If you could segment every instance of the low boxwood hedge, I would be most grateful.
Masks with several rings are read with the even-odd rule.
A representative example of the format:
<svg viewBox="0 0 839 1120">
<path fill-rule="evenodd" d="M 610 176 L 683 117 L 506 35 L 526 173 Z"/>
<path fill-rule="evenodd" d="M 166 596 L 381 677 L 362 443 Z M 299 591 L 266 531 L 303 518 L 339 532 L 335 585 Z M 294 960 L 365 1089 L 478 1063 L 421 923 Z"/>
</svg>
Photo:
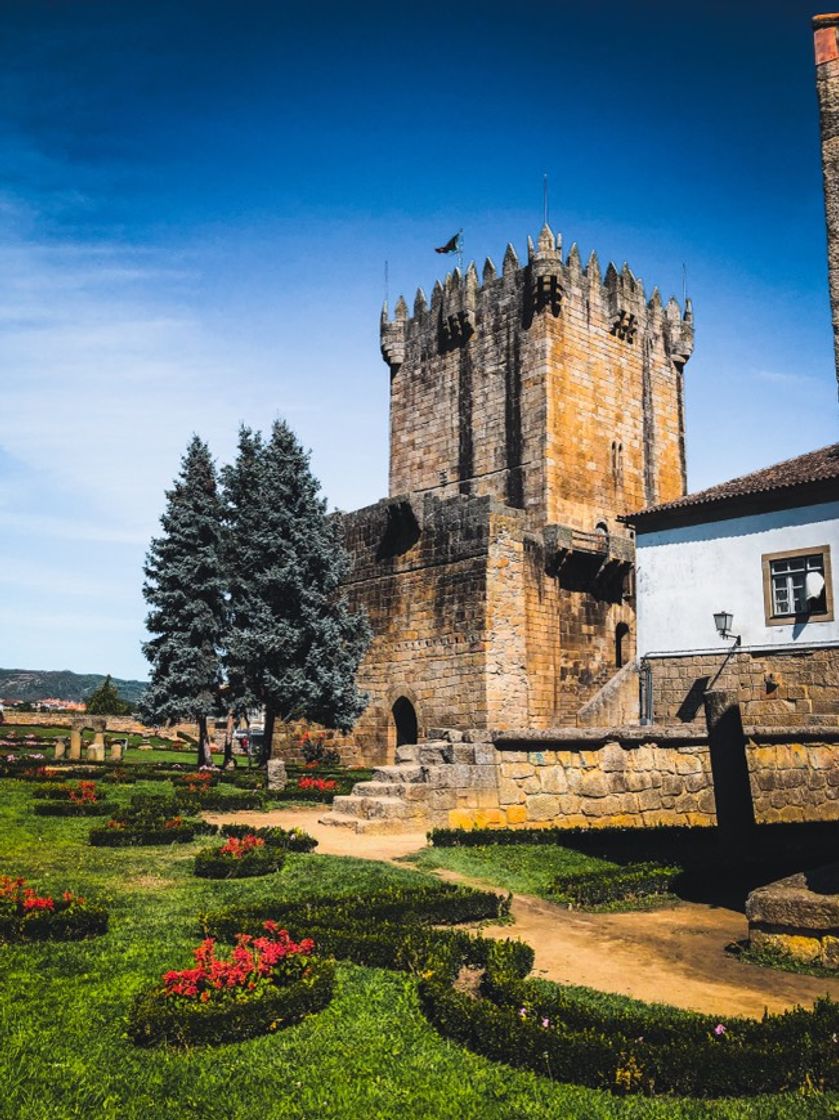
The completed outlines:
<svg viewBox="0 0 839 1120">
<path fill-rule="evenodd" d="M 266 846 L 250 850 L 237 857 L 223 853 L 219 847 L 203 849 L 196 854 L 194 865 L 194 876 L 211 879 L 235 879 L 262 876 L 276 872 L 282 869 L 285 859 L 285 851 L 276 845 Z"/>
<path fill-rule="evenodd" d="M 107 932 L 108 912 L 104 906 L 93 903 L 66 890 L 59 898 L 48 894 L 40 895 L 24 879 L 2 875 L 0 879 L 0 941 L 12 942 L 46 940 L 77 940 Z"/>
<path fill-rule="evenodd" d="M 676 881 L 682 874 L 682 869 L 653 863 L 641 863 L 615 868 L 608 868 L 575 875 L 557 877 L 551 886 L 551 895 L 556 901 L 582 907 L 591 907 L 633 899 L 646 898 L 671 893 Z"/>
<path fill-rule="evenodd" d="M 279 847 L 285 850 L 301 853 L 309 853 L 317 847 L 318 841 L 303 830 L 298 828 L 287 830 L 278 826 L 260 827 L 256 828 L 242 824 L 224 824 L 219 829 L 220 833 L 227 837 L 242 838 L 246 835 L 252 834 L 264 840 L 266 845 Z"/>
<path fill-rule="evenodd" d="M 178 1000 L 168 996 L 159 988 L 139 994 L 130 1013 L 128 1035 L 137 1045 L 149 1045 L 166 1041 L 177 1045 L 212 1044 L 242 1040 L 271 1032 L 299 1021 L 325 1007 L 331 1000 L 334 988 L 334 965 L 333 961 L 315 960 L 310 963 L 308 975 L 286 987 L 270 987 L 251 993 L 236 994 L 219 1003 Z"/>
<path fill-rule="evenodd" d="M 420 997 L 424 1013 L 442 1034 L 491 1059 L 533 1070 L 541 1075 L 616 1093 L 675 1094 L 699 1097 L 740 1096 L 808 1088 L 839 1089 L 835 1039 L 839 1021 L 839 1005 L 823 999 L 810 1011 L 798 1009 L 759 1021 L 715 1018 L 575 987 L 524 979 L 496 947 L 488 953 L 480 999 L 469 998 L 435 976 L 421 980 Z"/>
<path fill-rule="evenodd" d="M 168 828 L 163 825 L 141 824 L 118 827 L 101 827 L 90 829 L 89 842 L 92 846 L 103 847 L 120 847 L 149 846 L 190 843 L 198 836 L 211 834 L 216 830 L 204 822 L 186 818 L 181 826 Z"/>
<path fill-rule="evenodd" d="M 239 790 L 232 792 L 223 792 L 219 789 L 202 790 L 195 792 L 185 788 L 179 788 L 174 792 L 179 806 L 202 811 L 232 811 L 264 809 L 266 800 L 266 793 L 261 790 Z"/>
<path fill-rule="evenodd" d="M 116 803 L 101 800 L 93 801 L 74 801 L 66 799 L 64 800 L 47 800 L 36 803 L 33 807 L 36 815 L 45 816 L 70 817 L 109 816 L 117 809 Z"/>
</svg>

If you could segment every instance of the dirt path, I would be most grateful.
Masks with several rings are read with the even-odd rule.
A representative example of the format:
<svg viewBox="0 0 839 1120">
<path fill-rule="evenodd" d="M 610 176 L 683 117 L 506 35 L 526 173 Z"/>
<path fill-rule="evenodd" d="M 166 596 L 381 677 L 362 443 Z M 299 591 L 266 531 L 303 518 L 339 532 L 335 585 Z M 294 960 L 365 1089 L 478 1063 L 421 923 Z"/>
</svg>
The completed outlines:
<svg viewBox="0 0 839 1120">
<path fill-rule="evenodd" d="M 662 910 L 613 914 L 592 914 L 570 911 L 532 896 L 514 895 L 512 910 L 515 926 L 483 926 L 481 934 L 495 938 L 519 937 L 535 948 L 534 974 L 554 981 L 577 984 L 717 1015 L 761 1016 L 766 1008 L 775 1013 L 798 1004 L 809 1005 L 824 993 L 839 1001 L 839 979 L 821 979 L 744 964 L 725 952 L 725 946 L 746 936 L 746 923 L 742 913 L 688 902 Z M 323 808 L 262 813 L 207 814 L 208 820 L 302 828 L 319 840 L 318 853 L 392 862 L 425 846 L 424 832 L 372 835 L 319 824 Z M 486 887 L 487 883 L 444 870 L 436 872 L 441 878 Z"/>
</svg>

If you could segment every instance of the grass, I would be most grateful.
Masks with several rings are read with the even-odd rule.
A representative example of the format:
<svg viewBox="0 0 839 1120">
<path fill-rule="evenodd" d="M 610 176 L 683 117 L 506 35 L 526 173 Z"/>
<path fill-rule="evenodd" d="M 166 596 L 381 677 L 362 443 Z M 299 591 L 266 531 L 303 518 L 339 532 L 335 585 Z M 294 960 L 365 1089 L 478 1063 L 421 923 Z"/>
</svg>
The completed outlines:
<svg viewBox="0 0 839 1120">
<path fill-rule="evenodd" d="M 822 965 L 815 961 L 801 961 L 780 949 L 764 948 L 760 949 L 751 947 L 748 942 L 738 942 L 727 949 L 740 960 L 763 967 L 811 976 L 835 978 L 839 977 L 839 968 Z"/>
<path fill-rule="evenodd" d="M 186 966 L 197 940 L 196 913 L 228 904 L 271 897 L 296 898 L 324 893 L 361 895 L 387 882 L 416 881 L 417 871 L 350 858 L 289 855 L 284 872 L 262 879 L 226 882 L 194 879 L 191 859 L 202 842 L 165 849 L 94 849 L 85 844 L 89 821 L 35 817 L 31 811 L 31 786 L 7 779 L 0 782 L 0 872 L 27 875 L 40 889 L 71 889 L 110 900 L 112 929 L 103 937 L 83 943 L 0 946 L 0 1119 L 71 1120 L 94 1116 L 102 1120 L 294 1120 L 445 1120 L 478 1116 L 492 1120 L 706 1120 L 821 1120 L 839 1114 L 839 1097 L 814 1095 L 703 1103 L 673 1100 L 623 1099 L 559 1083 L 482 1059 L 439 1037 L 419 1012 L 413 977 L 341 964 L 336 999 L 324 1012 L 278 1034 L 230 1046 L 184 1050 L 134 1048 L 125 1037 L 126 1012 L 134 993 L 155 982 L 165 968 Z M 115 797 L 125 801 L 138 787 L 116 788 Z M 143 788 L 163 790 L 167 783 L 142 783 Z M 533 879 L 533 867 L 517 871 Z"/>
<path fill-rule="evenodd" d="M 427 848 L 402 858 L 422 870 L 448 869 L 514 892 L 534 895 L 548 899 L 552 899 L 551 888 L 553 882 L 558 875 L 571 875 L 617 867 L 614 863 L 554 844 L 510 845 L 488 845 L 472 847 Z"/>
</svg>

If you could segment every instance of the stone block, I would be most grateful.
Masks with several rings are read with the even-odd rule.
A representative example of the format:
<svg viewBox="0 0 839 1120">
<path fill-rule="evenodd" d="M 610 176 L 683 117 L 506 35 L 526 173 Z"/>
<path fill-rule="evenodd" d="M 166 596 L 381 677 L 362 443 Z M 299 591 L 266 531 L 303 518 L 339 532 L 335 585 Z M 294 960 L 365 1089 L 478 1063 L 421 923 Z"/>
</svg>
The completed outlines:
<svg viewBox="0 0 839 1120">
<path fill-rule="evenodd" d="M 500 767 L 502 776 L 506 778 L 524 778 L 533 776 L 535 772 L 535 768 L 532 764 L 525 762 L 513 762 L 502 761 Z"/>
<path fill-rule="evenodd" d="M 499 808 L 480 808 L 475 811 L 474 819 L 475 827 L 480 828 L 500 828 L 506 823 L 507 817 Z"/>
<path fill-rule="evenodd" d="M 519 783 L 502 777 L 498 783 L 498 796 L 499 804 L 503 806 L 513 804 L 524 802 L 525 798 L 525 794 Z"/>
<path fill-rule="evenodd" d="M 621 771 L 625 769 L 627 761 L 627 753 L 618 743 L 610 742 L 603 747 L 600 752 L 600 767 L 604 772 Z"/>
<path fill-rule="evenodd" d="M 610 792 L 609 783 L 605 774 L 598 771 L 584 773 L 581 777 L 579 785 L 579 793 L 582 797 L 589 798 L 598 798 L 605 797 Z"/>
<path fill-rule="evenodd" d="M 54 744 L 53 759 L 57 761 L 65 757 L 66 750 L 66 743 L 64 739 L 55 739 Z"/>
<path fill-rule="evenodd" d="M 568 789 L 568 782 L 565 771 L 561 766 L 547 766 L 540 770 L 538 774 L 542 791 L 546 793 L 565 793 Z"/>
<path fill-rule="evenodd" d="M 527 822 L 527 808 L 523 805 L 510 805 L 505 809 L 507 822 L 510 825 L 518 825 Z"/>
<path fill-rule="evenodd" d="M 115 742 L 111 744 L 109 754 L 109 761 L 118 762 L 122 760 L 123 756 L 123 744 Z"/>
<path fill-rule="evenodd" d="M 288 782 L 287 773 L 285 763 L 282 759 L 270 758 L 267 763 L 267 785 L 269 790 L 275 790 L 279 791 L 285 789 Z"/>
<path fill-rule="evenodd" d="M 545 821 L 550 820 L 558 816 L 560 812 L 560 804 L 556 797 L 545 794 L 535 794 L 526 798 L 528 819 L 532 821 Z"/>
<path fill-rule="evenodd" d="M 461 828 L 469 830 L 474 827 L 474 814 L 467 810 L 456 809 L 450 811 L 448 815 L 448 827 L 453 828 Z"/>
<path fill-rule="evenodd" d="M 104 762 L 105 758 L 105 748 L 104 744 L 99 744 L 95 742 L 88 746 L 86 753 L 86 760 L 89 762 Z"/>
<path fill-rule="evenodd" d="M 474 745 L 474 761 L 476 765 L 483 766 L 487 765 L 492 766 L 496 765 L 498 754 L 493 746 L 481 743 Z"/>
</svg>

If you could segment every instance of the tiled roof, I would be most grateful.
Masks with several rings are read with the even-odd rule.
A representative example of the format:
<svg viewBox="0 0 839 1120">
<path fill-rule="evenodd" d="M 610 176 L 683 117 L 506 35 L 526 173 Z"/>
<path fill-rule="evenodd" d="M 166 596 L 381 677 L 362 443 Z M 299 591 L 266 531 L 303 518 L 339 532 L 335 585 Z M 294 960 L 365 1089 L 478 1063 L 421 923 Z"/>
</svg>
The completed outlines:
<svg viewBox="0 0 839 1120">
<path fill-rule="evenodd" d="M 675 515 L 682 511 L 693 511 L 695 521 L 698 514 L 704 519 L 713 520 L 715 516 L 722 515 L 722 509 L 700 508 L 719 506 L 723 504 L 743 506 L 743 499 L 754 498 L 760 507 L 766 503 L 757 499 L 772 497 L 777 500 L 772 505 L 781 506 L 799 504 L 793 491 L 799 487 L 802 491 L 801 497 L 806 500 L 807 492 L 817 489 L 820 493 L 830 489 L 830 484 L 835 482 L 835 492 L 819 499 L 824 500 L 831 496 L 839 500 L 839 442 L 776 464 L 672 501 L 652 506 L 627 516 L 624 520 L 645 527 L 647 519 L 663 523 L 671 511 Z"/>
</svg>

